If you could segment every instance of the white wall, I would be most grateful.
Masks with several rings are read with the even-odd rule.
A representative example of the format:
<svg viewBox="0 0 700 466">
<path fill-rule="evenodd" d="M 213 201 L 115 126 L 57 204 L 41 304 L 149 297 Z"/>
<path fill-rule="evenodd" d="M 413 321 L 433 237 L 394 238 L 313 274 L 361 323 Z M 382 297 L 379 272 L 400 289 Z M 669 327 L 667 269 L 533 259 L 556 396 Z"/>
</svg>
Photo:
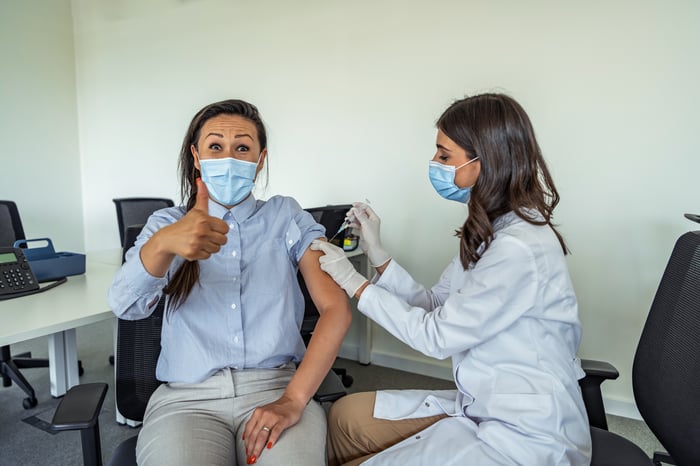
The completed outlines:
<svg viewBox="0 0 700 466">
<path fill-rule="evenodd" d="M 73 39 L 73 25 L 69 0 L 2 0 L 0 7 L 0 156 L 0 198 L 17 202 L 25 233 L 28 238 L 50 237 L 58 251 L 84 251 L 83 218 L 81 190 L 80 155 L 78 149 L 78 132 Z"/>
<path fill-rule="evenodd" d="M 118 239 L 112 197 L 157 194 L 177 199 L 176 160 L 182 136 L 193 113 L 206 103 L 233 96 L 258 104 L 269 128 L 271 182 L 262 197 L 280 193 L 294 196 L 305 206 L 369 199 L 382 218 L 387 249 L 420 280 L 431 285 L 457 248 L 452 233 L 467 214 L 462 206 L 439 199 L 427 181 L 427 162 L 433 153 L 436 117 L 453 99 L 481 91 L 502 90 L 516 97 L 530 114 L 563 199 L 555 217 L 573 252 L 569 264 L 579 298 L 584 337 L 580 356 L 610 360 L 621 370 L 620 380 L 604 385 L 607 399 L 632 402 L 631 365 L 634 350 L 649 304 L 675 238 L 694 226 L 682 217 L 683 212 L 699 212 L 696 176 L 700 169 L 696 140 L 700 99 L 700 3 L 691 0 L 591 2 L 531 1 L 336 2 L 309 0 L 296 2 L 205 0 L 72 0 L 86 250 L 117 247 Z M 413 353 L 376 328 L 373 360 L 400 365 L 403 358 L 416 358 L 418 371 L 447 375 L 446 367 Z"/>
</svg>

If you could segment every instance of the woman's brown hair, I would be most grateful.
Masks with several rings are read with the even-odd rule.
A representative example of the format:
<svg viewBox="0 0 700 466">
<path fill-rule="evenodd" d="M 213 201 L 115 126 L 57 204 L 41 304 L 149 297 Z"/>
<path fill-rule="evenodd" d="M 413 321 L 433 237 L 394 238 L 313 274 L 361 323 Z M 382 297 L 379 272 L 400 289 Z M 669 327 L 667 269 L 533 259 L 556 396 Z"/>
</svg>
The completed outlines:
<svg viewBox="0 0 700 466">
<path fill-rule="evenodd" d="M 257 108 L 253 105 L 245 101 L 232 99 L 214 103 L 204 107 L 194 116 L 184 137 L 179 157 L 179 164 L 181 197 L 186 206 L 187 212 L 195 206 L 197 192 L 196 179 L 201 176 L 199 170 L 195 167 L 193 157 L 190 149 L 193 144 L 198 151 L 198 142 L 202 126 L 210 119 L 220 115 L 235 115 L 240 116 L 253 123 L 256 128 L 261 151 L 266 148 L 267 139 L 266 130 Z M 164 293 L 169 295 L 168 310 L 174 310 L 184 302 L 199 279 L 199 266 L 197 261 L 185 261 L 176 271 L 164 289 Z"/>
<path fill-rule="evenodd" d="M 565 255 L 568 250 L 563 238 L 552 223 L 552 213 L 559 201 L 559 196 L 538 144 L 529 118 L 523 108 L 511 97 L 501 94 L 487 93 L 458 100 L 448 107 L 438 120 L 437 127 L 453 141 L 466 151 L 469 158 L 479 157 L 480 173 L 468 200 L 469 214 L 457 235 L 460 239 L 460 260 L 465 269 L 476 263 L 489 246 L 494 236 L 493 220 L 512 210 L 517 216 L 534 225 L 548 225 L 557 237 Z M 532 211 L 538 211 L 544 219 L 533 216 Z M 483 243 L 483 250 L 478 250 Z"/>
</svg>

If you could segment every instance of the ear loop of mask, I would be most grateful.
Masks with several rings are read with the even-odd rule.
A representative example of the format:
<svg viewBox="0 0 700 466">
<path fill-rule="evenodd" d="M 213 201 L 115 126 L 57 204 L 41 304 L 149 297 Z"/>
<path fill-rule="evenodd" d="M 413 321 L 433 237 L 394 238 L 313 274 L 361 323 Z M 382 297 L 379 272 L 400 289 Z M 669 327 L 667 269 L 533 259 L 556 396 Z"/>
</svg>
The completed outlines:
<svg viewBox="0 0 700 466">
<path fill-rule="evenodd" d="M 479 156 L 478 156 L 474 158 L 470 160 L 469 160 L 463 164 L 458 167 L 455 168 L 455 171 L 461 168 L 474 162 L 480 158 Z"/>
</svg>

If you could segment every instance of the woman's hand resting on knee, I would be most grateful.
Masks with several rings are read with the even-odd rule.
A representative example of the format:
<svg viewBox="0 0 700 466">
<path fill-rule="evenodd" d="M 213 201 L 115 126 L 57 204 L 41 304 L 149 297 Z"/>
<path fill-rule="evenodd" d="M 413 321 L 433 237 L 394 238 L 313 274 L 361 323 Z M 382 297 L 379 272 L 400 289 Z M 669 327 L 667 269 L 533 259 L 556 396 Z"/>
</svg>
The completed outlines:
<svg viewBox="0 0 700 466">
<path fill-rule="evenodd" d="M 242 437 L 246 446 L 247 464 L 255 463 L 265 447 L 269 449 L 273 447 L 283 431 L 297 423 L 300 419 L 306 405 L 284 394 L 278 401 L 256 408 L 247 423 Z"/>
</svg>

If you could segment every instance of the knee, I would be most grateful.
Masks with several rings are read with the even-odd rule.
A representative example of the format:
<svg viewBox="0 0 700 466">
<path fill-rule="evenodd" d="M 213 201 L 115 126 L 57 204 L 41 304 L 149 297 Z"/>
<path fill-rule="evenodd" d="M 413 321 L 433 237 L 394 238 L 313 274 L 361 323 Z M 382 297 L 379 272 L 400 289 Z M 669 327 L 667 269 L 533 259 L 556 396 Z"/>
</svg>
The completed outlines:
<svg viewBox="0 0 700 466">
<path fill-rule="evenodd" d="M 371 418 L 374 410 L 374 400 L 375 396 L 374 392 L 366 392 L 348 395 L 334 402 L 329 411 L 328 416 L 328 428 L 331 435 L 336 434 L 341 432 L 345 434 L 354 431 L 357 427 L 366 423 L 367 419 Z"/>
</svg>

